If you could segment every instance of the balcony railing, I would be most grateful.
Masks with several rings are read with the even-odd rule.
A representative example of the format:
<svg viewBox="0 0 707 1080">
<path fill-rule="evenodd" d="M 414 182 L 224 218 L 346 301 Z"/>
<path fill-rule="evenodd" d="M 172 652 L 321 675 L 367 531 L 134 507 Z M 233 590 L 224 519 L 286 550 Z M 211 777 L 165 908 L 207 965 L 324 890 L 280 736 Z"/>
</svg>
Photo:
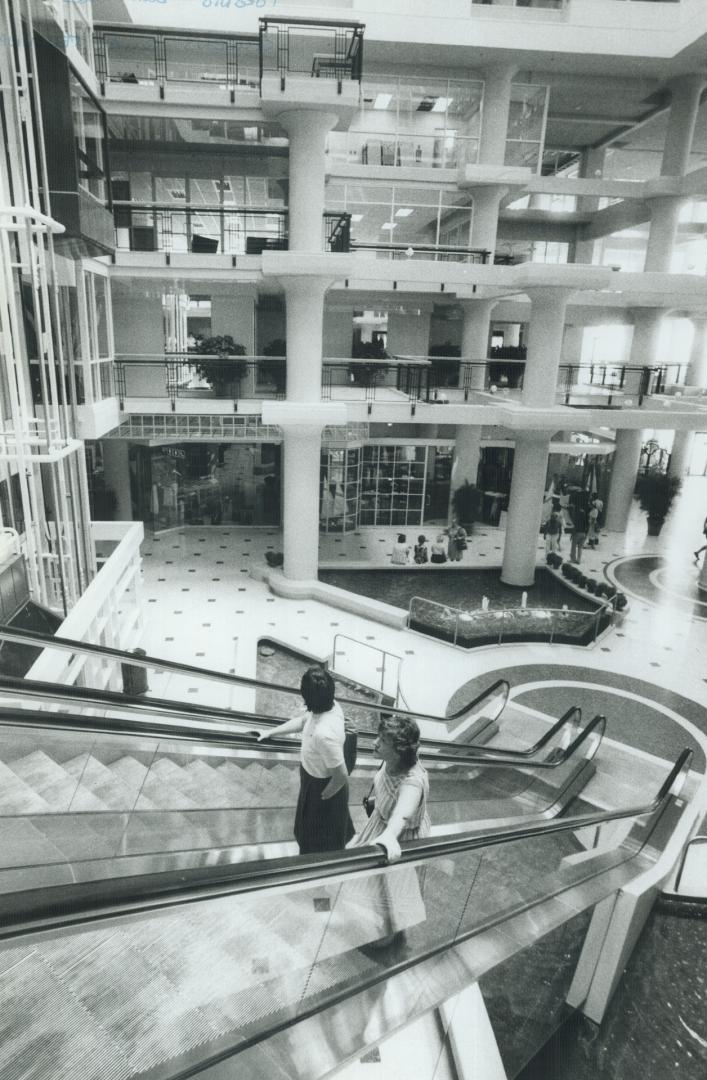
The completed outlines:
<svg viewBox="0 0 707 1080">
<path fill-rule="evenodd" d="M 94 32 L 94 48 L 96 73 L 104 94 L 106 82 L 158 86 L 161 98 L 165 96 L 165 87 L 167 83 L 211 85 L 229 90 L 233 101 L 237 92 L 257 92 L 259 88 L 259 43 L 256 35 L 220 36 L 135 31 L 127 28 L 101 29 Z"/>
<path fill-rule="evenodd" d="M 137 204 L 130 202 L 113 202 L 117 249 L 122 251 L 238 255 L 259 255 L 265 250 L 288 250 L 288 211 L 276 209 L 179 206 L 163 204 Z M 350 215 L 328 211 L 323 218 L 322 242 L 323 250 L 335 252 L 348 252 L 350 240 Z"/>
<path fill-rule="evenodd" d="M 475 360 L 450 356 L 420 357 L 395 356 L 379 359 L 326 358 L 323 365 L 322 393 L 324 398 L 355 401 L 377 402 L 409 402 L 441 405 L 469 402 L 474 394 L 484 394 L 475 400 L 476 404 L 488 403 L 488 394 L 520 402 L 526 364 L 524 360 L 498 358 Z M 578 408 L 597 408 L 616 409 L 642 406 L 646 398 L 665 393 L 681 383 L 687 370 L 685 365 L 669 364 L 654 368 L 628 365 L 560 365 L 555 401 L 547 404 L 563 404 Z"/>
<path fill-rule="evenodd" d="M 116 358 L 116 386 L 122 411 L 127 399 L 155 399 L 170 402 L 172 412 L 176 411 L 178 400 L 192 402 L 215 399 L 232 402 L 235 412 L 240 400 L 280 399 L 286 395 L 286 361 L 284 357 L 260 356 L 222 356 L 192 352 L 159 354 L 121 355 Z"/>
<path fill-rule="evenodd" d="M 373 252 L 376 258 L 398 260 L 423 259 L 438 262 L 459 262 L 475 264 L 485 264 L 491 261 L 492 253 L 488 250 L 446 245 L 436 245 L 413 242 L 409 243 L 367 242 L 352 239 L 350 245 L 351 251 L 364 253 Z M 499 261 L 494 257 L 493 262 Z"/>
<path fill-rule="evenodd" d="M 363 24 L 352 22 L 335 23 L 317 20 L 260 18 L 260 86 L 264 76 L 273 75 L 278 76 L 281 90 L 285 91 L 287 76 L 335 79 L 340 94 L 345 81 L 361 81 L 363 54 Z"/>
</svg>

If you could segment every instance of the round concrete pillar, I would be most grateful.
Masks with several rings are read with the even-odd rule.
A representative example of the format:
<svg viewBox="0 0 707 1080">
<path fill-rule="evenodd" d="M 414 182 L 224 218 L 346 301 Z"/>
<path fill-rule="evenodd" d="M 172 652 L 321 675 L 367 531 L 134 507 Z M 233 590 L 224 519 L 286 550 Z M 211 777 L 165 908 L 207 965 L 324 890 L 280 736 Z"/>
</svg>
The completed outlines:
<svg viewBox="0 0 707 1080">
<path fill-rule="evenodd" d="M 501 165 L 505 164 L 505 151 L 510 109 L 512 81 L 516 71 L 515 67 L 500 65 L 484 76 L 484 90 L 482 112 L 482 123 L 479 146 L 479 164 Z"/>
<path fill-rule="evenodd" d="M 660 175 L 667 176 L 683 176 L 688 170 L 694 132 L 700 104 L 701 95 L 705 85 L 705 76 L 698 74 L 690 74 L 675 79 L 671 85 L 671 101 Z"/>
<path fill-rule="evenodd" d="M 288 578 L 302 580 L 316 580 L 318 571 L 320 458 L 321 430 L 318 426 L 285 427 L 283 431 L 283 491 L 284 575 Z"/>
<path fill-rule="evenodd" d="M 491 314 L 498 301 L 497 299 L 484 299 L 480 300 L 470 300 L 462 302 L 462 330 L 461 353 L 462 361 L 484 361 L 488 358 L 491 323 Z M 485 368 L 479 365 L 471 368 L 468 385 L 473 389 L 482 389 L 485 384 Z M 460 367 L 460 380 L 464 379 L 464 371 Z"/>
<path fill-rule="evenodd" d="M 565 311 L 571 292 L 562 288 L 528 289 L 531 300 L 531 312 L 529 328 L 528 351 L 523 384 L 522 399 L 524 405 L 539 407 L 554 405 L 564 332 Z"/>
<path fill-rule="evenodd" d="M 637 478 L 642 441 L 642 430 L 620 429 L 616 435 L 616 443 L 608 499 L 606 517 L 606 529 L 611 532 L 625 532 L 627 525 Z"/>
<path fill-rule="evenodd" d="M 664 315 L 663 309 L 655 308 L 636 308 L 634 312 L 634 325 L 630 355 L 630 365 L 655 367 L 660 361 L 658 354 L 658 343 Z"/>
<path fill-rule="evenodd" d="M 651 218 L 644 267 L 644 271 L 657 272 L 670 272 L 680 215 L 685 199 L 678 196 L 661 196 L 650 199 Z"/>
<path fill-rule="evenodd" d="M 319 401 L 321 396 L 323 326 L 324 298 L 329 282 L 319 278 L 300 277 L 286 280 L 284 284 L 286 305 L 287 367 L 287 401 Z"/>
<path fill-rule="evenodd" d="M 691 350 L 689 364 L 685 379 L 685 385 L 707 389 L 707 318 L 694 317 L 692 321 L 694 325 L 694 335 Z"/>
<path fill-rule="evenodd" d="M 472 209 L 471 248 L 490 251 L 492 263 L 495 249 L 498 226 L 499 204 L 509 190 L 505 185 L 491 184 L 473 188 L 472 193 L 473 204 Z"/>
<path fill-rule="evenodd" d="M 481 427 L 477 425 L 457 425 L 456 429 L 451 471 L 450 486 L 449 517 L 451 521 L 452 514 L 452 497 L 455 490 L 467 483 L 476 486 L 481 449 Z"/>
<path fill-rule="evenodd" d="M 530 432 L 516 435 L 515 450 L 501 579 L 504 583 L 517 586 L 529 586 L 534 583 L 549 447 L 549 434 Z"/>
<path fill-rule="evenodd" d="M 675 431 L 671 453 L 669 467 L 669 475 L 684 478 L 687 474 L 693 447 L 695 433 L 691 431 Z"/>
<path fill-rule="evenodd" d="M 289 251 L 322 253 L 323 243 L 325 192 L 326 139 L 329 132 L 339 121 L 335 113 L 298 109 L 282 113 L 277 118 L 289 135 Z"/>
</svg>

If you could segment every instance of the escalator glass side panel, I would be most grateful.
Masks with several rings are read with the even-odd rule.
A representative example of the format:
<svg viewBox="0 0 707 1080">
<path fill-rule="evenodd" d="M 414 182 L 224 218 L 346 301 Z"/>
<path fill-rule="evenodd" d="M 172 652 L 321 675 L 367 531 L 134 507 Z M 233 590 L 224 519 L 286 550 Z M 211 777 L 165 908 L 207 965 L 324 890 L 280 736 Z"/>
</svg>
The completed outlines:
<svg viewBox="0 0 707 1080">
<path fill-rule="evenodd" d="M 69 935 L 59 930 L 0 943 L 0 990 L 12 1013 L 8 1020 L 13 1036 L 0 1044 L 0 1075 L 22 1075 L 34 1052 L 32 1034 L 41 1035 L 48 1016 L 70 1014 L 78 1001 L 83 1019 L 57 1042 L 57 1075 L 80 1075 L 88 1080 L 131 1077 L 140 1074 L 168 1076 L 188 1054 L 204 1062 L 239 1049 L 387 977 L 391 973 L 494 926 L 503 934 L 510 916 L 521 913 L 533 920 L 535 907 L 553 899 L 571 919 L 587 906 L 576 887 L 592 881 L 605 871 L 620 868 L 635 873 L 637 853 L 653 825 L 651 819 L 637 823 L 626 841 L 610 850 L 587 851 L 580 832 L 554 832 L 409 863 L 264 891 L 203 899 L 156 912 L 122 915 L 99 924 L 77 925 Z"/>
</svg>

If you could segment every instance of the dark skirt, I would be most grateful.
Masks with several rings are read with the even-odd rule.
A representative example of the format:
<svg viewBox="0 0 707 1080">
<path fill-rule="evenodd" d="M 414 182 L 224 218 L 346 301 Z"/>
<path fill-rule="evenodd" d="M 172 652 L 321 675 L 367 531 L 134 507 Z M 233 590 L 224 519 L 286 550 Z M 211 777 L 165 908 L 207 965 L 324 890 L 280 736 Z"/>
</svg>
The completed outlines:
<svg viewBox="0 0 707 1080">
<path fill-rule="evenodd" d="M 355 833 L 348 808 L 348 784 L 344 785 L 331 799 L 321 800 L 321 793 L 329 782 L 329 778 L 316 778 L 308 774 L 300 765 L 300 788 L 295 816 L 294 833 L 301 854 L 306 854 L 339 850 L 343 849 Z"/>
</svg>

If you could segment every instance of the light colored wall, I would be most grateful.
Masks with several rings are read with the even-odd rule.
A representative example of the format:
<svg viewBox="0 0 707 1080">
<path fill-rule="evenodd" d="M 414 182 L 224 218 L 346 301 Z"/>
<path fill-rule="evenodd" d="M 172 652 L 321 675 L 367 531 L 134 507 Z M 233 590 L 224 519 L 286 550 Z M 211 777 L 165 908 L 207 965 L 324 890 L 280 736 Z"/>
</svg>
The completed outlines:
<svg viewBox="0 0 707 1080">
<path fill-rule="evenodd" d="M 211 304 L 211 318 L 212 334 L 217 335 L 231 335 L 235 341 L 245 347 L 247 355 L 255 355 L 255 306 L 253 294 L 235 293 L 231 295 L 212 295 Z"/>
<path fill-rule="evenodd" d="M 352 352 L 353 324 L 353 307 L 342 308 L 325 308 L 323 326 L 323 356 L 349 358 Z"/>
</svg>

